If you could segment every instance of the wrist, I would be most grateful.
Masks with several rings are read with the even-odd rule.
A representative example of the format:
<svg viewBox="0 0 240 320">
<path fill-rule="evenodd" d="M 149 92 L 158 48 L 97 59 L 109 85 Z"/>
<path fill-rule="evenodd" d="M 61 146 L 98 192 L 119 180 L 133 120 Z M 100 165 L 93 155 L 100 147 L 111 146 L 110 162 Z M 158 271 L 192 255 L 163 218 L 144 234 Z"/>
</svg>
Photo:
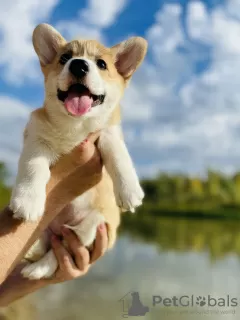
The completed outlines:
<svg viewBox="0 0 240 320">
<path fill-rule="evenodd" d="M 7 278 L 0 286 L 0 308 L 8 306 L 12 302 L 21 298 L 27 294 L 29 294 L 42 288 L 48 284 L 43 280 L 32 281 L 23 277 L 21 274 L 21 271 L 25 265 L 25 263 L 20 263 Z"/>
</svg>

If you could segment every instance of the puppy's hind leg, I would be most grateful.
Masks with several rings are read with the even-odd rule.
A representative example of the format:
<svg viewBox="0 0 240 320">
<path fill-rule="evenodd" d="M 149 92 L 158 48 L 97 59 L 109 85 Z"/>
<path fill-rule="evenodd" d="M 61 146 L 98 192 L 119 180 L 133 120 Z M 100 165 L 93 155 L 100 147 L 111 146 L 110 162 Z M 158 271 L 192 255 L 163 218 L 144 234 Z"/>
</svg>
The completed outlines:
<svg viewBox="0 0 240 320">
<path fill-rule="evenodd" d="M 44 278 L 50 278 L 56 271 L 58 267 L 58 263 L 56 258 L 52 249 L 45 254 L 43 258 L 42 258 L 38 261 L 34 263 L 32 263 L 23 268 L 21 272 L 24 277 L 33 280 L 38 280 Z"/>
<path fill-rule="evenodd" d="M 50 235 L 49 230 L 46 230 L 39 239 L 38 238 L 28 251 L 24 257 L 27 261 L 32 261 L 24 267 L 21 272 L 24 277 L 31 279 L 36 279 L 47 278 L 54 274 L 57 267 L 57 263 L 53 252 L 49 251 L 50 247 Z"/>
<path fill-rule="evenodd" d="M 66 225 L 65 226 L 70 229 L 74 231 L 84 246 L 89 247 L 93 244 L 96 238 L 97 230 L 98 226 L 105 222 L 104 216 L 96 210 L 93 210 L 86 214 L 86 215 L 80 223 L 74 226 Z M 34 280 L 51 277 L 56 271 L 58 267 L 58 263 L 53 251 L 54 250 L 49 250 L 40 260 L 34 263 L 27 265 L 22 271 L 23 276 L 30 279 Z"/>
<path fill-rule="evenodd" d="M 27 252 L 24 257 L 24 259 L 29 260 L 27 261 L 35 262 L 42 258 L 48 251 L 50 247 L 50 235 L 47 229 L 46 231 L 44 231 L 40 238 L 37 239 Z"/>
</svg>

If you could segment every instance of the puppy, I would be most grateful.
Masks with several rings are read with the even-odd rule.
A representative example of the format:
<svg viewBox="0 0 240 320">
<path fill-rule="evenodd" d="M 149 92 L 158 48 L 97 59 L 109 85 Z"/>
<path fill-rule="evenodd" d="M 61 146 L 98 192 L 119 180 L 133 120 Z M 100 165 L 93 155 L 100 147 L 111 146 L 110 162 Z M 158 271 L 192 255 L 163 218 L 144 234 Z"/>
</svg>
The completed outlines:
<svg viewBox="0 0 240 320">
<path fill-rule="evenodd" d="M 24 276 L 33 279 L 48 278 L 54 274 L 58 266 L 53 252 L 49 247 L 49 233 L 60 234 L 60 227 L 64 224 L 74 231 L 84 245 L 88 247 L 92 245 L 95 239 L 97 227 L 104 222 L 108 225 L 109 247 L 113 247 L 120 218 L 120 211 L 132 211 L 142 203 L 144 194 L 140 186 L 138 178 L 121 133 L 119 103 L 125 88 L 133 74 L 145 57 L 147 49 L 147 43 L 143 38 L 134 37 L 111 48 L 107 48 L 94 40 L 78 40 L 67 42 L 52 26 L 45 24 L 39 24 L 33 32 L 33 45 L 38 56 L 44 77 L 45 89 L 45 99 L 43 107 L 32 112 L 31 116 L 24 133 L 24 145 L 19 161 L 18 172 L 10 203 L 10 207 L 14 214 L 14 218 L 35 221 L 43 215 L 46 197 L 46 186 L 50 177 L 50 168 L 58 160 L 60 156 L 68 153 L 87 138 L 89 133 L 101 130 L 98 146 L 104 164 L 102 180 L 98 185 L 73 201 L 51 224 L 49 228 L 40 239 L 36 241 L 25 257 L 34 262 L 24 268 L 22 272 Z"/>
</svg>

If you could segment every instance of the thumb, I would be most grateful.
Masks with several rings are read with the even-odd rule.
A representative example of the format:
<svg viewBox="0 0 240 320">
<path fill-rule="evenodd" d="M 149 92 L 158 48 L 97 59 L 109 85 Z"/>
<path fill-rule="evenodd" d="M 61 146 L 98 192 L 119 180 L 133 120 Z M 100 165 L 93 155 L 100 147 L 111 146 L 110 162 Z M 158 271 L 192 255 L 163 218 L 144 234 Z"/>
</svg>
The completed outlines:
<svg viewBox="0 0 240 320">
<path fill-rule="evenodd" d="M 57 183 L 65 178 L 75 170 L 79 167 L 83 166 L 85 164 L 94 158 L 98 158 L 100 163 L 100 156 L 98 151 L 94 143 L 98 139 L 100 132 L 91 133 L 86 140 L 85 140 L 70 153 L 62 156 L 55 165 L 50 168 L 51 172 L 51 177 L 47 187 L 47 192 L 49 192 Z"/>
</svg>

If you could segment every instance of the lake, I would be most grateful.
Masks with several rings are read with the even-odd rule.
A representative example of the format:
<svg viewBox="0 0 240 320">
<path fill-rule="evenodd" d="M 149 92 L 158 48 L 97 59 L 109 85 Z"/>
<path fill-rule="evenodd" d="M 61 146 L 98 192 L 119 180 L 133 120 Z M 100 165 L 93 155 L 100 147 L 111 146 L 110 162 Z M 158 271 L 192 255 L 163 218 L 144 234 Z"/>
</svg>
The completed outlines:
<svg viewBox="0 0 240 320">
<path fill-rule="evenodd" d="M 73 320 L 77 319 L 90 320 L 114 320 L 128 318 L 177 320 L 182 319 L 240 319 L 240 254 L 240 222 L 236 221 L 214 220 L 194 220 L 163 218 L 158 218 L 152 222 L 152 235 L 150 224 L 145 232 L 136 227 L 122 233 L 114 249 L 98 262 L 91 270 L 87 276 L 70 282 L 46 288 L 28 297 L 26 301 L 33 304 L 35 309 L 35 320 Z M 134 301 L 135 309 L 133 313 L 138 312 L 145 314 L 140 317 L 128 315 L 128 311 Z"/>
</svg>

